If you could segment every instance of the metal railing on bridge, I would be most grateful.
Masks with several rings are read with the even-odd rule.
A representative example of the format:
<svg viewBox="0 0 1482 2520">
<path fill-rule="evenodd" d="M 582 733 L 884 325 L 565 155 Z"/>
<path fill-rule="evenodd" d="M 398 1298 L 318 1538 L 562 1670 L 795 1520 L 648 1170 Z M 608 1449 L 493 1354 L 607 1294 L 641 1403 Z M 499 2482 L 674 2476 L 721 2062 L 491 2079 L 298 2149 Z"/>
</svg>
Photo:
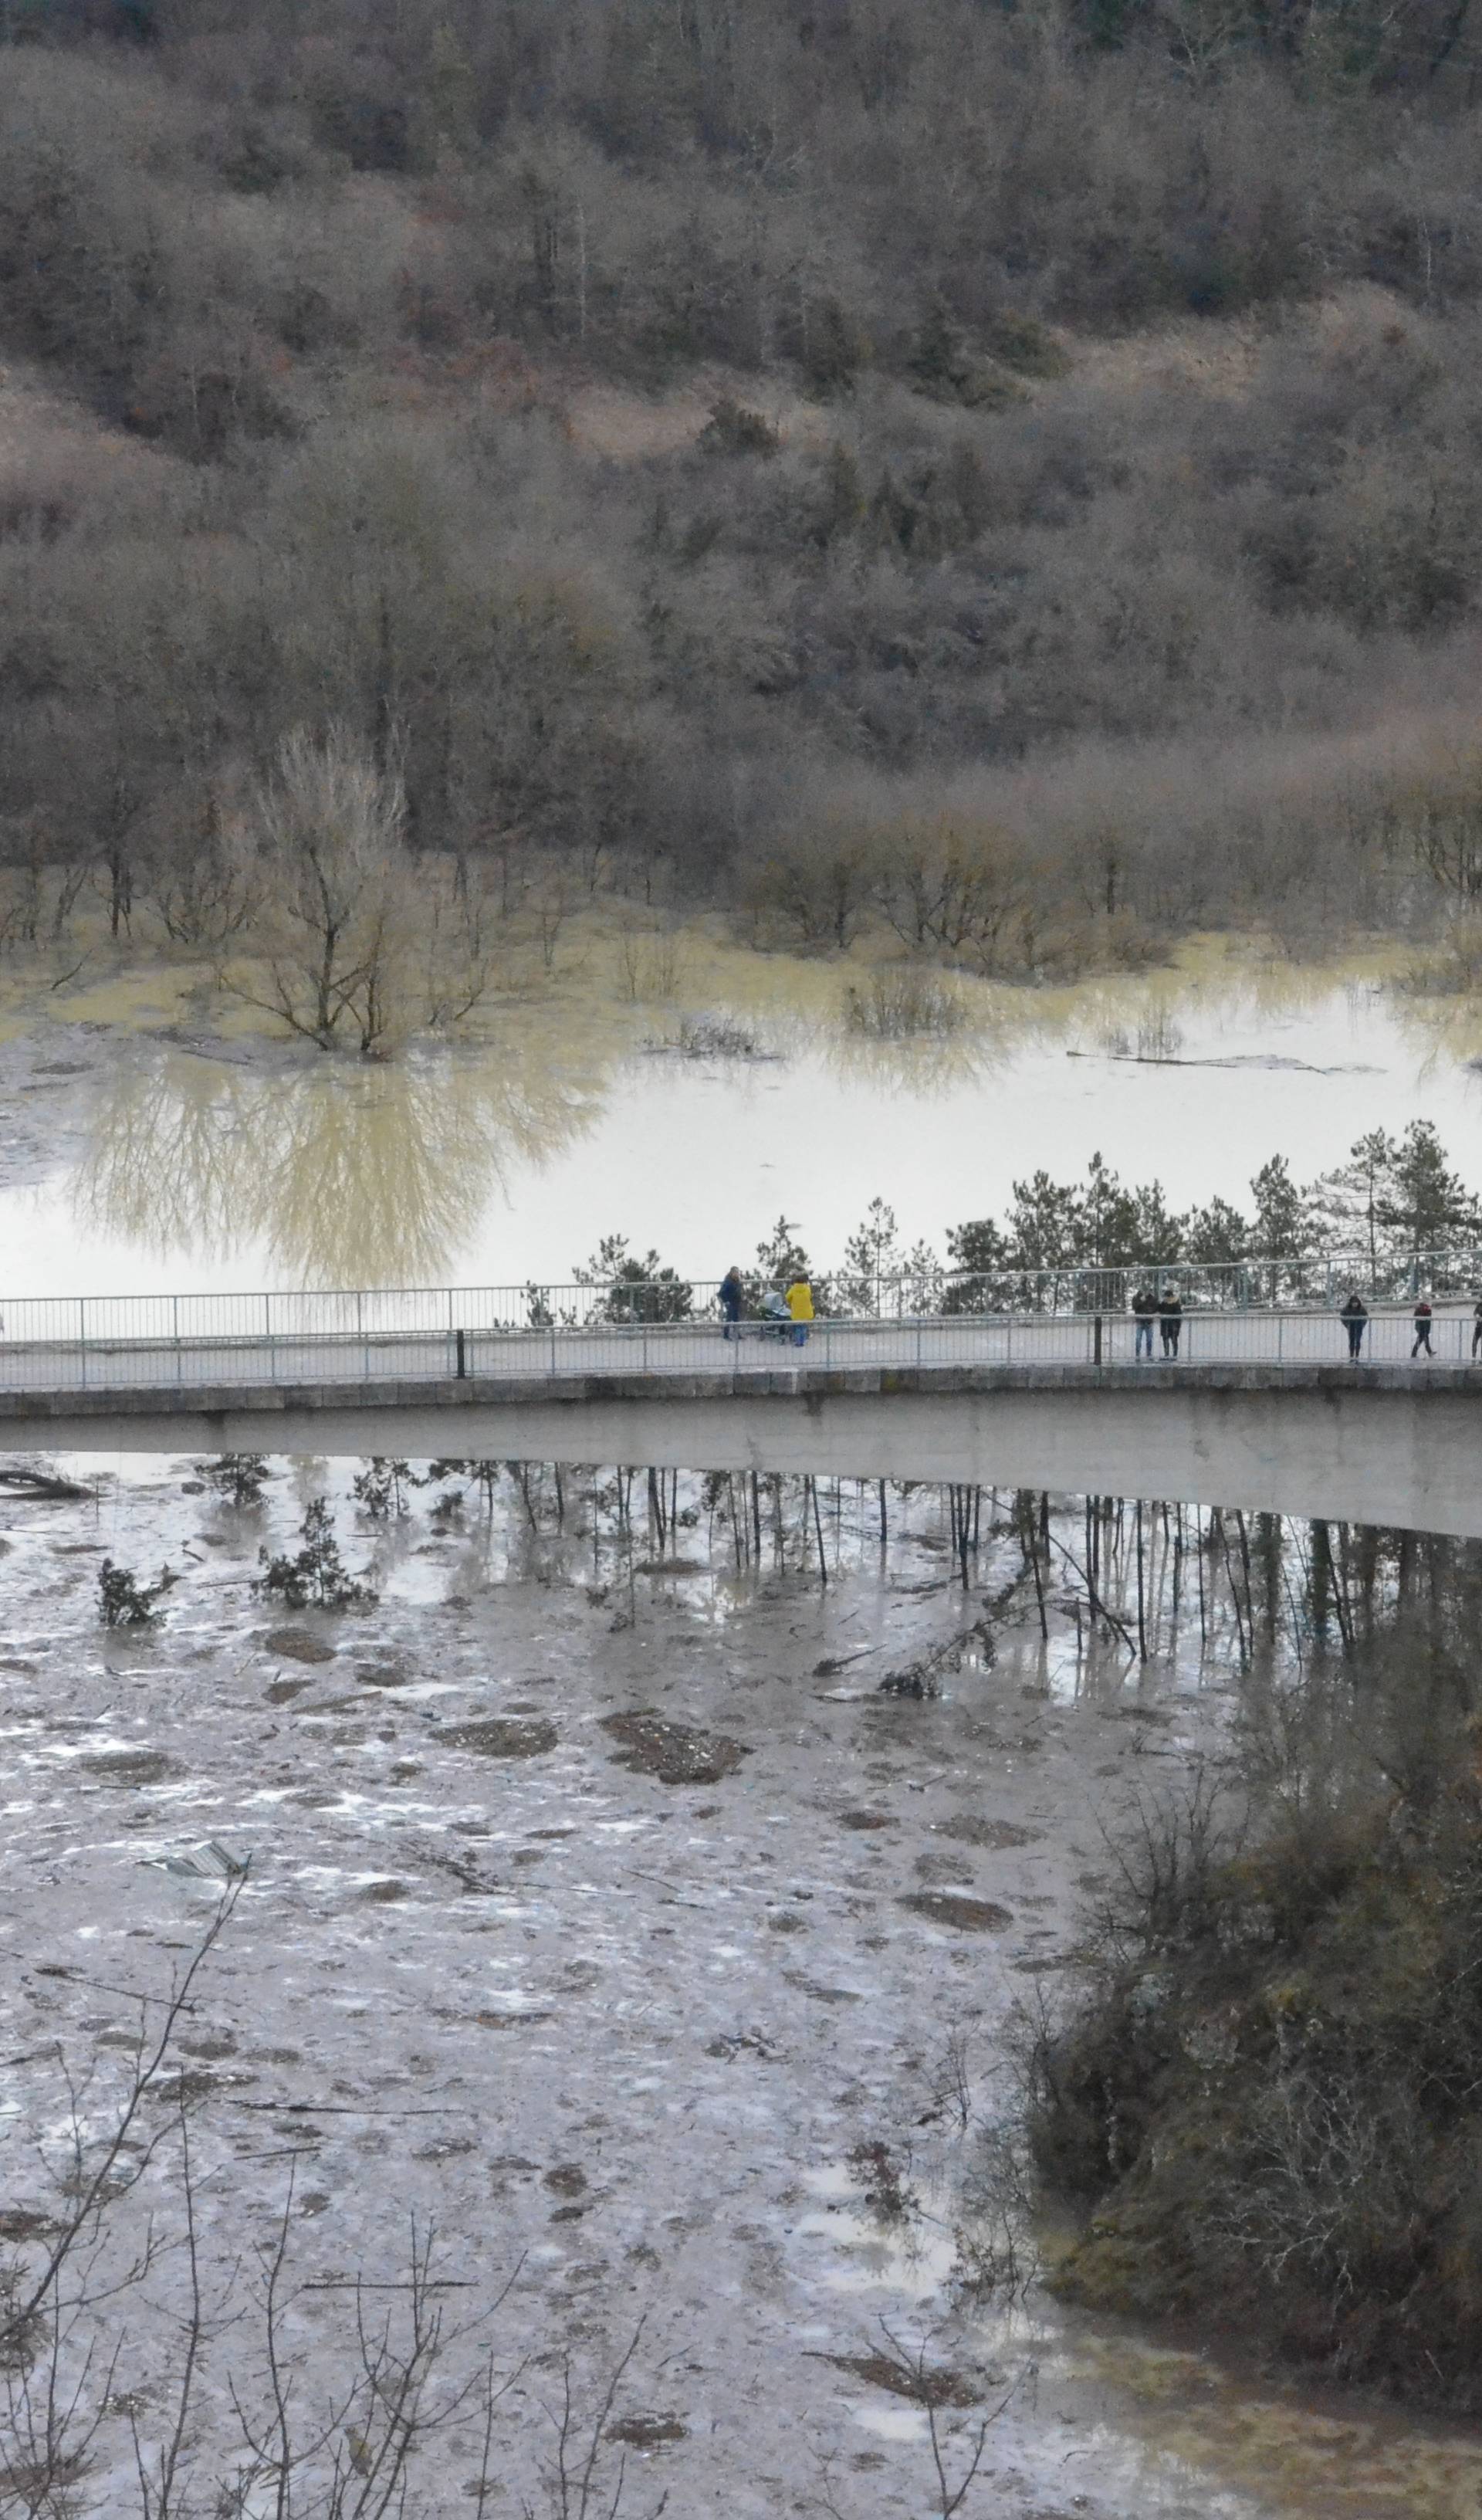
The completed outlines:
<svg viewBox="0 0 1482 2520">
<path fill-rule="evenodd" d="M 720 1281 L 663 1277 L 435 1288 L 247 1291 L 112 1296 L 0 1298 L 0 1338 L 15 1344 L 107 1345 L 122 1340 L 237 1342 L 485 1331 L 559 1330 L 717 1320 Z M 1356 1288 L 1370 1304 L 1401 1304 L 1424 1290 L 1436 1300 L 1482 1299 L 1482 1251 L 1471 1248 L 1370 1261 L 1369 1255 L 1337 1252 L 1318 1259 L 1251 1258 L 1208 1265 L 1184 1261 L 1112 1268 L 1075 1264 L 1034 1270 L 1009 1266 L 987 1273 L 920 1270 L 870 1277 L 838 1271 L 812 1281 L 817 1312 L 842 1322 L 1129 1313 L 1137 1289 L 1178 1293 L 1188 1311 L 1328 1311 Z M 760 1282 L 751 1279 L 746 1312 L 759 1318 Z"/>
<path fill-rule="evenodd" d="M 1332 1301 L 1259 1305 L 1204 1298 L 1188 1285 L 1181 1320 L 1137 1325 L 1123 1304 L 996 1304 L 997 1280 L 955 1281 L 929 1309 L 907 1310 L 905 1281 L 873 1309 L 822 1311 L 800 1342 L 791 1322 L 744 1318 L 729 1335 L 716 1309 L 714 1285 L 664 1281 L 606 1286 L 546 1286 L 15 1299 L 0 1305 L 0 1390 L 158 1390 L 162 1387 L 741 1371 L 787 1366 L 885 1368 L 919 1365 L 1068 1365 L 1142 1370 L 1148 1348 L 1156 1365 L 1346 1363 L 1349 1344 L 1335 1295 Z M 1428 1353 L 1435 1364 L 1482 1364 L 1482 1333 L 1469 1295 L 1452 1308 L 1438 1291 Z M 1412 1303 L 1372 1306 L 1362 1334 L 1361 1361 L 1393 1365 L 1409 1361 L 1416 1339 Z"/>
</svg>

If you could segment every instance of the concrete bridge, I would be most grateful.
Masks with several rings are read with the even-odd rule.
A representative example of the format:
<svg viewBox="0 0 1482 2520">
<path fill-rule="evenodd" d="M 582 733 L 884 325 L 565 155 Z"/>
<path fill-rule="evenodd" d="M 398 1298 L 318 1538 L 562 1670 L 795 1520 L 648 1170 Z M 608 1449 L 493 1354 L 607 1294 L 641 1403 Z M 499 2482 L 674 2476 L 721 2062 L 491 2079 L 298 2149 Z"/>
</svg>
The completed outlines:
<svg viewBox="0 0 1482 2520">
<path fill-rule="evenodd" d="M 408 1297 L 151 1299 L 157 1317 L 128 1336 L 98 1321 L 71 1338 L 16 1337 L 16 1306 L 0 1350 L 0 1452 L 241 1452 L 515 1459 L 944 1481 L 1150 1497 L 1482 1537 L 1482 1364 L 1470 1366 L 1470 1309 L 1437 1318 L 1433 1356 L 1412 1363 L 1409 1308 L 1374 1314 L 1357 1366 L 1331 1311 L 1214 1311 L 1186 1316 L 1177 1358 L 1136 1359 L 1130 1321 L 1076 1313 L 817 1323 L 805 1347 L 753 1324 L 727 1341 L 717 1326 L 674 1323 L 493 1328 L 473 1298 L 449 1299 L 443 1322 L 407 1321 Z M 202 1323 L 179 1307 L 230 1302 L 298 1307 L 257 1328 Z"/>
</svg>

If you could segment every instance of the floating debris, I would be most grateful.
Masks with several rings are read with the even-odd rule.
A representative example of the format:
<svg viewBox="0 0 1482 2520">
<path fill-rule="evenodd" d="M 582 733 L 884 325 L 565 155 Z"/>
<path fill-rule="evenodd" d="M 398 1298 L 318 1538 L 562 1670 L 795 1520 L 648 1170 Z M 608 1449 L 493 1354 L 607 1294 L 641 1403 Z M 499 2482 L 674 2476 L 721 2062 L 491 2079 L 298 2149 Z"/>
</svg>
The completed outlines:
<svg viewBox="0 0 1482 2520">
<path fill-rule="evenodd" d="M 544 1755 L 556 1747 L 559 1737 L 556 1726 L 545 1719 L 490 1718 L 438 1727 L 437 1741 L 469 1750 L 484 1757 L 514 1759 Z"/>
<path fill-rule="evenodd" d="M 651 2450 L 688 2438 L 688 2425 L 676 2414 L 636 2413 L 619 2419 L 607 2427 L 607 2438 L 640 2450 Z"/>
<path fill-rule="evenodd" d="M 264 1639 L 264 1647 L 270 1653 L 305 1664 L 320 1664 L 333 1661 L 337 1652 L 334 1645 L 306 1629 L 285 1625 L 270 1631 Z"/>
<path fill-rule="evenodd" d="M 128 1786 L 143 1787 L 164 1781 L 181 1774 L 176 1761 L 160 1751 L 142 1748 L 101 1752 L 83 1757 L 79 1764 L 88 1774 Z"/>
<path fill-rule="evenodd" d="M 238 1858 L 214 1840 L 208 1840 L 194 1848 L 143 1860 L 149 1867 L 165 1870 L 176 1877 L 224 1883 L 242 1880 L 249 1868 L 251 1857 Z"/>
<path fill-rule="evenodd" d="M 877 1685 L 877 1693 L 921 1700 L 937 1698 L 944 1671 L 959 1668 L 970 1649 L 975 1648 L 984 1666 L 996 1660 L 996 1649 L 986 1621 L 957 1631 L 911 1663 L 885 1674 Z"/>
<path fill-rule="evenodd" d="M 951 1927 L 961 1931 L 995 1932 L 1004 1930 L 1014 1921 L 1010 1911 L 997 1904 L 939 1890 L 903 1894 L 897 1903 L 930 1922 Z"/>
<path fill-rule="evenodd" d="M 963 2372 L 893 2359 L 881 2353 L 855 2355 L 814 2353 L 808 2358 L 823 2361 L 866 2383 L 916 2405 L 934 2408 L 967 2408 L 982 2402 L 984 2388 Z"/>
<path fill-rule="evenodd" d="M 1040 1841 L 1045 1832 L 1003 1821 L 986 1819 L 970 1814 L 959 1814 L 929 1823 L 934 1833 L 975 1847 L 1000 1851 L 1020 1848 Z"/>
<path fill-rule="evenodd" d="M 611 1763 L 657 1778 L 664 1784 L 714 1783 L 737 1769 L 749 1748 L 722 1734 L 708 1734 L 696 1729 L 668 1721 L 650 1709 L 640 1709 L 602 1719 L 602 1729 L 623 1745 Z"/>
</svg>

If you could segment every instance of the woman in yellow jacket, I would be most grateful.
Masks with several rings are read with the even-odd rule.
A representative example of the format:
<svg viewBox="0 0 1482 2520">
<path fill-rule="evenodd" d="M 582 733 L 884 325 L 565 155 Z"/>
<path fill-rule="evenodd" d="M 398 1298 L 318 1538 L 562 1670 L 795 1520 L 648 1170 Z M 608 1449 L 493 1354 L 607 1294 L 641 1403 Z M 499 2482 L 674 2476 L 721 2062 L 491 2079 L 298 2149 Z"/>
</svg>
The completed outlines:
<svg viewBox="0 0 1482 2520">
<path fill-rule="evenodd" d="M 792 1341 L 795 1346 L 805 1346 L 808 1336 L 808 1327 L 815 1318 L 813 1298 L 810 1282 L 805 1274 L 800 1273 L 787 1288 L 785 1299 L 793 1322 Z"/>
</svg>

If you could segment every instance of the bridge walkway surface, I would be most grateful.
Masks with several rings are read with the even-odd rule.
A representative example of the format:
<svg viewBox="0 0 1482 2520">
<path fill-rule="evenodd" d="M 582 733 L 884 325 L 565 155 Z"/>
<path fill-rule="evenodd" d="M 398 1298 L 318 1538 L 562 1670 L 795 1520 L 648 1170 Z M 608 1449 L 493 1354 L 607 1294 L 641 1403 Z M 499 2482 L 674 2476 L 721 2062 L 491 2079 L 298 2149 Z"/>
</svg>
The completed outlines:
<svg viewBox="0 0 1482 2520">
<path fill-rule="evenodd" d="M 716 1323 L 591 1323 L 509 1329 L 477 1321 L 471 1299 L 439 1297 L 441 1324 L 385 1322 L 386 1296 L 233 1300 L 299 1309 L 333 1301 L 337 1325 L 361 1306 L 359 1328 L 271 1322 L 259 1331 L 194 1329 L 191 1313 L 218 1298 L 148 1299 L 180 1329 L 0 1340 L 0 1451 L 171 1452 L 187 1450 L 515 1459 L 921 1479 L 1168 1498 L 1482 1537 L 1482 1360 L 1471 1366 L 1471 1311 L 1438 1311 L 1431 1357 L 1413 1361 L 1410 1308 L 1373 1312 L 1359 1364 L 1348 1363 L 1345 1328 L 1330 1310 L 1212 1310 L 1185 1316 L 1178 1358 L 1137 1359 L 1130 1319 L 1080 1313 L 817 1322 L 801 1348 L 787 1331 L 747 1324 L 730 1340 Z"/>
<path fill-rule="evenodd" d="M 779 1368 L 813 1371 L 974 1366 L 1094 1366 L 1144 1373 L 1149 1365 L 1303 1367 L 1343 1364 L 1347 1354 L 1346 1328 L 1331 1310 L 1281 1308 L 1186 1313 L 1176 1356 L 1166 1359 L 1155 1324 L 1153 1357 L 1136 1358 L 1133 1320 L 1086 1313 L 925 1316 L 903 1320 L 819 1319 L 799 1345 L 788 1328 L 747 1321 L 728 1338 L 717 1322 L 628 1322 L 515 1328 L 471 1320 L 432 1327 L 382 1327 L 374 1314 L 397 1301 L 373 1293 L 330 1298 L 341 1324 L 359 1303 L 368 1317 L 363 1327 L 296 1328 L 196 1329 L 190 1316 L 214 1298 L 148 1299 L 152 1312 L 182 1305 L 181 1328 L 131 1334 L 102 1328 L 74 1337 L 0 1337 L 0 1400 L 53 1393 L 134 1396 L 203 1386 L 420 1381 L 442 1377 L 527 1381 L 543 1377 L 709 1373 L 739 1377 Z M 1365 1330 L 1362 1365 L 1390 1367 L 1409 1363 L 1415 1336 L 1411 1311 L 1399 1308 L 1371 1316 Z M 1432 1329 L 1433 1354 L 1418 1366 L 1469 1366 L 1474 1324 L 1469 1310 L 1437 1313 Z M 315 1299 L 291 1297 L 246 1300 L 307 1308 Z"/>
</svg>

